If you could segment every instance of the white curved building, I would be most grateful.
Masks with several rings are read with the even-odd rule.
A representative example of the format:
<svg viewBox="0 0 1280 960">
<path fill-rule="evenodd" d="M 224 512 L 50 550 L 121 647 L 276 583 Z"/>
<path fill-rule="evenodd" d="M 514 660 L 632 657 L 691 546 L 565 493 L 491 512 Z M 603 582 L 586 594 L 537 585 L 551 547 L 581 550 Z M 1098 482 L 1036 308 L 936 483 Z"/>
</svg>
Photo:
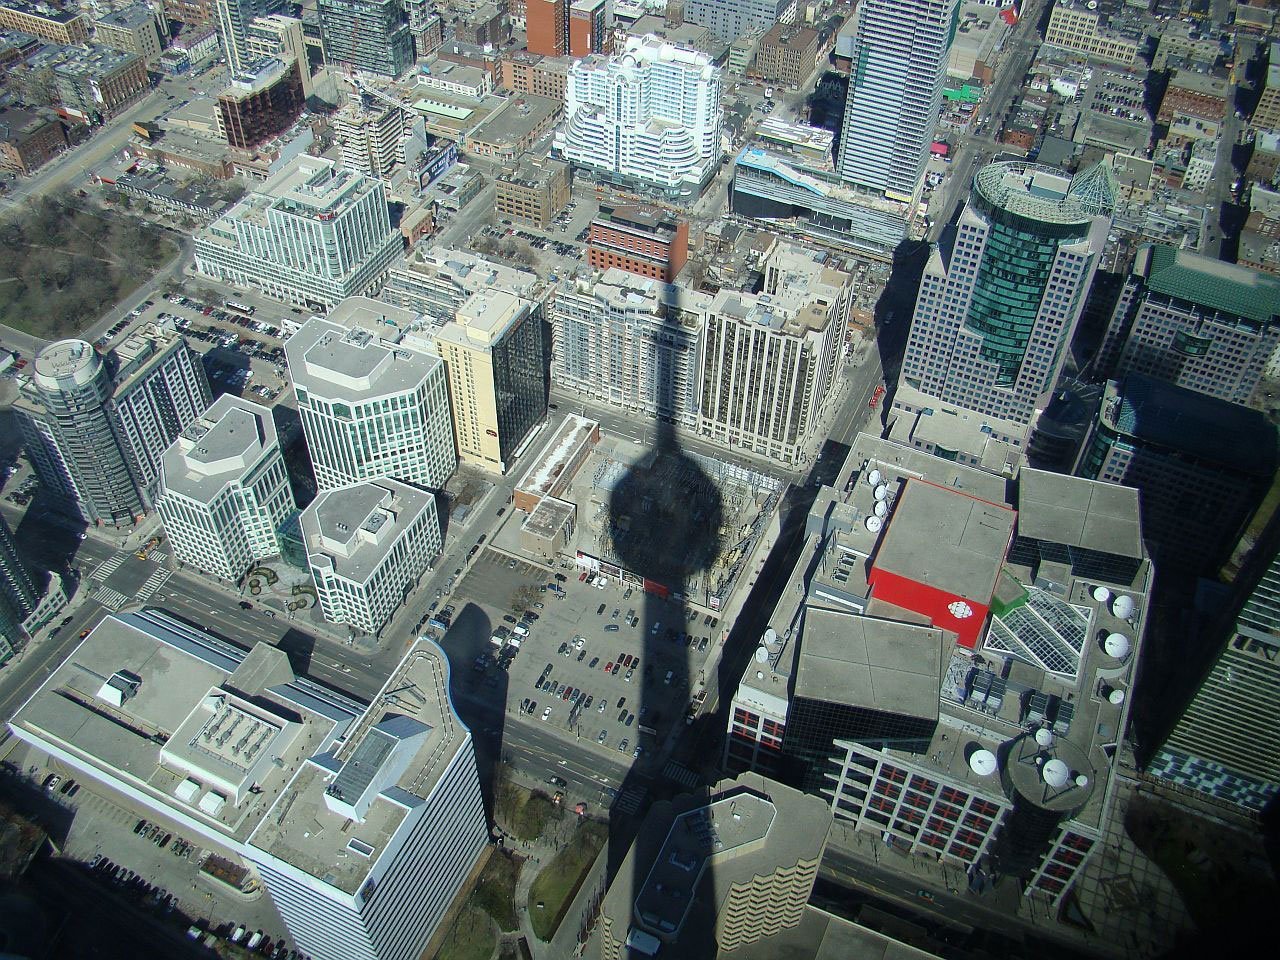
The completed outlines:
<svg viewBox="0 0 1280 960">
<path fill-rule="evenodd" d="M 697 196 L 722 159 L 721 130 L 723 113 L 720 101 L 722 75 L 705 54 L 649 36 L 629 38 L 622 51 L 611 56 L 592 55 L 576 62 L 570 70 L 565 97 L 565 120 L 555 137 L 556 151 L 577 168 L 593 172 L 598 177 L 633 187 L 654 189 L 669 196 Z"/>
</svg>

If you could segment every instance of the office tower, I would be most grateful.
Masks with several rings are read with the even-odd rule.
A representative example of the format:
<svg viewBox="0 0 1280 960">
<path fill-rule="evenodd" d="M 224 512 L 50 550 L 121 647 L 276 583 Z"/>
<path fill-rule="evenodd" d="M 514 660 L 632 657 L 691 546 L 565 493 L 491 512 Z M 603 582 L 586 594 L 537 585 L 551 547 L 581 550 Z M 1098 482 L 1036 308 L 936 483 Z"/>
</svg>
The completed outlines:
<svg viewBox="0 0 1280 960">
<path fill-rule="evenodd" d="M 299 64 L 291 58 L 287 63 L 269 57 L 249 64 L 244 71 L 234 74 L 228 87 L 217 97 L 217 130 L 232 148 L 249 150 L 283 133 L 298 119 L 305 106 L 305 101 Z"/>
<path fill-rule="evenodd" d="M 1162 573 L 1212 574 L 1227 557 L 1270 487 L 1277 467 L 1277 432 L 1262 413 L 1137 373 L 1107 384 L 1094 423 L 1082 447 L 1073 472 L 1079 476 L 1135 487 L 1141 491 L 1143 527 Z"/>
<path fill-rule="evenodd" d="M 255 562 L 280 554 L 277 529 L 296 510 L 271 410 L 225 393 L 199 418 L 188 425 L 164 454 L 157 508 L 177 560 L 235 584 Z"/>
<path fill-rule="evenodd" d="M 642 276 L 672 284 L 688 259 L 688 223 L 660 208 L 648 206 L 601 203 L 597 215 L 591 222 L 587 245 L 588 263 L 599 271 L 614 267 Z"/>
<path fill-rule="evenodd" d="M 1026 896 L 1061 905 L 1104 840 L 1112 819 L 1111 801 L 1149 607 L 1154 569 L 1145 551 L 1137 490 L 1024 467 L 1015 486 L 993 474 L 864 433 L 858 436 L 831 486 L 821 488 L 804 524 L 804 544 L 731 700 L 726 761 L 733 770 L 755 769 L 827 798 L 832 815 L 907 854 L 927 855 L 960 869 L 977 891 L 1011 878 Z"/>
<path fill-rule="evenodd" d="M 667 419 L 691 430 L 697 427 L 699 360 L 703 324 L 712 299 L 709 295 L 639 277 L 612 266 L 594 280 L 565 280 L 548 306 L 554 344 L 551 377 L 559 385 L 615 406 Z"/>
<path fill-rule="evenodd" d="M 606 58 L 593 56 L 575 62 L 570 71 L 565 100 L 565 120 L 554 136 L 558 155 L 597 178 L 671 197 L 696 197 L 718 168 L 721 157 L 721 74 L 706 55 L 647 36 L 629 37 L 622 51 Z"/>
<path fill-rule="evenodd" d="M 254 19 L 282 12 L 284 8 L 283 0 L 214 0 L 216 26 L 222 45 L 228 68 L 233 75 L 244 72 L 254 61 L 249 53 L 247 37 L 250 24 Z"/>
<path fill-rule="evenodd" d="M 298 64 L 304 99 L 312 94 L 313 85 L 302 21 L 297 18 L 276 14 L 254 18 L 246 28 L 246 47 L 250 63 L 268 57 L 287 62 L 291 58 Z"/>
<path fill-rule="evenodd" d="M 531 53 L 549 57 L 565 56 L 568 48 L 568 0 L 526 0 L 525 7 L 526 29 L 526 48 Z"/>
<path fill-rule="evenodd" d="M 764 286 L 758 295 L 722 288 L 708 308 L 701 355 L 698 435 L 732 447 L 741 447 L 792 465 L 804 461 L 806 445 L 815 438 L 820 416 L 832 395 L 853 296 L 853 277 L 825 264 L 826 257 L 795 246 L 777 243 L 765 262 Z"/>
<path fill-rule="evenodd" d="M 1148 244 L 1140 248 L 1115 308 L 1093 372 L 1103 377 L 1121 377 L 1133 372 L 1149 375 L 1210 396 L 1244 404 L 1250 399 L 1280 341 L 1280 278 L 1163 244 Z"/>
<path fill-rule="evenodd" d="M 709 957 L 760 942 L 801 924 L 832 825 L 824 802 L 774 781 L 750 773 L 717 783 L 709 797 L 686 794 L 655 804 L 648 812 L 600 907 L 600 955 L 605 960 L 660 955 Z"/>
<path fill-rule="evenodd" d="M 959 0 L 864 0 L 855 8 L 851 73 L 845 109 L 837 166 L 842 179 L 866 191 L 906 202 L 916 200 L 939 115 L 950 46 Z"/>
<path fill-rule="evenodd" d="M 793 22 L 795 18 L 793 0 L 684 0 L 684 22 L 706 27 L 714 38 L 724 44 L 729 44 L 741 37 L 749 35 L 762 36 L 777 22 Z"/>
<path fill-rule="evenodd" d="M 393 78 L 400 76 L 414 64 L 414 42 L 401 0 L 318 0 L 325 63 L 339 68 Z"/>
<path fill-rule="evenodd" d="M 83 340 L 62 340 L 43 349 L 34 362 L 34 374 L 15 404 L 26 448 L 46 492 L 91 523 L 133 521 L 153 506 L 162 454 L 184 428 L 210 405 L 210 391 L 201 363 L 182 338 L 171 330 L 154 327 L 129 337 L 104 358 Z"/>
<path fill-rule="evenodd" d="M 394 268 L 378 299 L 430 316 L 438 325 L 454 319 L 459 309 L 473 294 L 486 289 L 502 290 L 528 300 L 540 302 L 546 295 L 536 274 L 501 263 L 462 249 L 419 245 L 409 253 L 402 264 Z"/>
<path fill-rule="evenodd" d="M 320 157 L 299 156 L 272 178 L 251 188 L 247 196 L 195 236 L 195 267 L 203 276 L 258 290 L 275 298 L 325 311 L 348 297 L 361 295 L 379 286 L 403 249 L 402 238 L 392 227 L 382 183 Z"/>
<path fill-rule="evenodd" d="M 960 409 L 984 418 L 983 433 L 1016 447 L 1023 446 L 1035 416 L 1055 386 L 1108 233 L 1115 186 L 1114 175 L 1106 162 L 1070 178 L 1056 170 L 1022 162 L 999 162 L 978 170 L 949 255 L 935 249 L 923 273 L 893 407 L 896 413 L 917 414 L 928 408 Z"/>
<path fill-rule="evenodd" d="M 456 317 L 437 332 L 436 347 L 447 366 L 455 439 L 460 460 L 505 474 L 526 437 L 546 415 L 549 386 L 550 335 L 540 306 L 503 290 L 485 289 L 474 294 L 458 309 Z"/>
<path fill-rule="evenodd" d="M 326 619 L 372 635 L 379 633 L 442 547 L 434 493 L 387 478 L 322 490 L 298 518 L 320 606 Z"/>
<path fill-rule="evenodd" d="M 0 665 L 11 658 L 23 643 L 27 634 L 24 623 L 36 609 L 40 600 L 40 595 L 25 565 L 19 556 L 12 532 L 4 518 L 0 515 Z"/>
<path fill-rule="evenodd" d="M 405 114 L 403 110 L 381 101 L 363 97 L 359 100 L 348 101 L 333 117 L 335 135 L 342 153 L 342 164 L 367 176 L 380 179 L 389 179 L 393 171 L 405 162 Z"/>
<path fill-rule="evenodd" d="M 322 489 L 386 476 L 427 488 L 442 488 L 456 467 L 445 365 L 424 340 L 408 335 L 418 319 L 415 313 L 361 297 L 344 301 L 327 319 L 310 318 L 284 346 L 317 485 Z"/>
<path fill-rule="evenodd" d="M 608 0 L 573 0 L 569 7 L 568 16 L 568 54 L 573 57 L 584 57 L 592 54 L 609 53 L 612 47 L 612 35 L 608 21 Z"/>
<path fill-rule="evenodd" d="M 1272 542 L 1269 559 L 1254 572 L 1242 606 L 1227 633 L 1227 639 L 1173 729 L 1145 768 L 1148 774 L 1224 802 L 1261 812 L 1280 791 L 1280 740 L 1273 720 L 1280 705 L 1280 556 Z"/>
<path fill-rule="evenodd" d="M 154 610 L 107 616 L 10 721 L 14 736 L 63 762 L 79 778 L 167 823 L 179 824 L 185 837 L 253 865 L 295 945 L 317 960 L 417 960 L 485 848 L 487 832 L 471 734 L 459 720 L 449 695 L 449 667 L 444 652 L 429 639 L 417 639 L 369 705 L 294 673 L 285 653 L 264 643 L 246 650 Z M 173 732 L 160 746 L 151 731 Z M 218 738 L 234 726 L 235 738 Z"/>
</svg>

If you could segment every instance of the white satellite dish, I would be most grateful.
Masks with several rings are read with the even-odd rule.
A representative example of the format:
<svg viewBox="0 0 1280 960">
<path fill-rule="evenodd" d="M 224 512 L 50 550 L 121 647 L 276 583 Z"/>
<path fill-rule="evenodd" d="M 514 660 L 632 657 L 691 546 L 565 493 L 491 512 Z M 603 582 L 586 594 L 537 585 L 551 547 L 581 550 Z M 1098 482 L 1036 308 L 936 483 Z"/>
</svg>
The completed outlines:
<svg viewBox="0 0 1280 960">
<path fill-rule="evenodd" d="M 1042 775 L 1045 782 L 1051 787 L 1060 788 L 1066 786 L 1070 779 L 1070 771 L 1066 763 L 1060 759 L 1054 758 L 1046 762 L 1042 769 Z"/>
<path fill-rule="evenodd" d="M 969 766 L 974 773 L 980 776 L 988 776 L 996 772 L 998 764 L 995 754 L 985 749 L 981 749 L 974 752 L 969 761 Z"/>
<path fill-rule="evenodd" d="M 882 475 L 878 469 L 872 469 L 869 474 L 867 479 L 868 485 L 875 487 L 881 484 L 883 479 Z"/>
<path fill-rule="evenodd" d="M 1035 742 L 1041 747 L 1046 748 L 1052 745 L 1054 741 L 1054 734 L 1047 728 L 1042 727 L 1035 732 Z"/>
<path fill-rule="evenodd" d="M 1110 600 L 1111 596 L 1111 591 L 1106 587 L 1101 585 L 1094 588 L 1092 592 L 1093 599 L 1100 603 L 1104 603 Z"/>
<path fill-rule="evenodd" d="M 1132 616 L 1135 610 L 1135 602 L 1132 597 L 1125 595 L 1118 595 L 1113 602 L 1113 612 L 1116 617 L 1120 619 L 1125 620 Z"/>
<path fill-rule="evenodd" d="M 1089 779 L 1085 774 L 1080 774 L 1075 779 L 1075 786 L 1083 788 L 1089 785 Z"/>
<path fill-rule="evenodd" d="M 882 483 L 875 487 L 874 494 L 875 500 L 882 501 L 886 499 L 888 494 L 888 488 L 886 484 Z"/>
<path fill-rule="evenodd" d="M 754 656 L 756 662 L 762 664 L 767 662 L 769 657 L 769 651 L 763 646 L 761 646 L 756 649 Z"/>
<path fill-rule="evenodd" d="M 879 532 L 883 526 L 883 521 L 880 517 L 873 514 L 867 517 L 865 523 L 866 529 L 873 534 Z"/>
<path fill-rule="evenodd" d="M 1123 703 L 1126 695 L 1124 690 L 1120 689 L 1113 689 L 1108 696 L 1108 701 L 1113 705 L 1119 705 Z"/>
<path fill-rule="evenodd" d="M 771 646 L 777 643 L 777 634 L 775 629 L 769 626 L 765 631 L 763 637 L 763 641 L 766 646 Z"/>
<path fill-rule="evenodd" d="M 1115 659 L 1122 659 L 1130 654 L 1131 646 L 1129 638 L 1125 635 L 1114 631 L 1106 637 L 1103 644 L 1104 650 L 1109 656 Z"/>
<path fill-rule="evenodd" d="M 763 680 L 766 675 L 762 672 L 757 670 L 756 675 L 757 680 Z"/>
<path fill-rule="evenodd" d="M 877 517 L 883 518 L 887 516 L 888 512 L 888 507 L 885 501 L 877 501 L 874 506 L 874 512 Z"/>
</svg>

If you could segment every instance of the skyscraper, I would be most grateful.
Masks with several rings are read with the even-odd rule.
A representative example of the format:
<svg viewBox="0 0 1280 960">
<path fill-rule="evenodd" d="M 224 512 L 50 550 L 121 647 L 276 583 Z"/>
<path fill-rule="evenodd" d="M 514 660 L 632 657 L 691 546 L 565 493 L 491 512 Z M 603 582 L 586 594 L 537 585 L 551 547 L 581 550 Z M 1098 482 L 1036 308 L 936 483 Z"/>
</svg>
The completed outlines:
<svg viewBox="0 0 1280 960">
<path fill-rule="evenodd" d="M 949 254 L 934 250 L 922 278 L 893 407 L 898 414 L 916 414 L 942 406 L 974 413 L 985 419 L 984 433 L 1013 446 L 1023 446 L 1037 409 L 1055 385 L 1107 236 L 1114 202 L 1115 177 L 1106 162 L 1070 178 L 1056 169 L 1020 162 L 1000 162 L 979 169 Z"/>
<path fill-rule="evenodd" d="M 45 348 L 36 358 L 33 377 L 15 404 L 26 448 L 46 491 L 92 523 L 135 520 L 153 505 L 162 454 L 184 428 L 208 407 L 211 394 L 201 363 L 175 331 L 153 327 L 130 337 L 105 358 L 82 340 L 61 340 Z"/>
<path fill-rule="evenodd" d="M 18 554 L 17 546 L 7 522 L 0 515 L 0 665 L 8 660 L 22 644 L 25 635 L 24 622 L 36 608 L 39 601 L 39 594 L 29 573 Z"/>
<path fill-rule="evenodd" d="M 593 56 L 575 62 L 570 72 L 565 98 L 565 120 L 554 136 L 557 152 L 576 167 L 604 180 L 673 197 L 696 197 L 715 172 L 722 156 L 721 137 L 723 110 L 720 100 L 722 74 L 705 54 L 649 36 L 629 38 L 622 50 L 609 57 Z"/>
<path fill-rule="evenodd" d="M 250 66 L 254 59 L 248 48 L 247 37 L 249 25 L 253 19 L 282 12 L 284 8 L 283 0 L 213 0 L 216 24 L 230 72 L 234 75 L 242 72 Z M 305 62 L 300 64 L 300 69 L 306 69 Z"/>
<path fill-rule="evenodd" d="M 254 562 L 280 554 L 277 530 L 295 508 L 273 418 L 270 409 L 225 393 L 199 418 L 188 426 L 163 455 L 161 489 L 157 507 L 177 559 L 228 581 L 236 582 Z"/>
<path fill-rule="evenodd" d="M 852 63 L 837 165 L 841 178 L 857 187 L 907 203 L 915 199 L 938 119 L 950 45 L 956 26 L 958 0 L 863 0 L 855 7 Z"/>
<path fill-rule="evenodd" d="M 351 70 L 395 78 L 401 76 L 414 62 L 414 42 L 401 0 L 319 0 L 318 8 L 320 17 L 325 63 Z"/>
<path fill-rule="evenodd" d="M 526 0 L 525 8 L 526 28 L 526 48 L 531 53 L 549 57 L 565 56 L 568 48 L 568 0 Z"/>
</svg>

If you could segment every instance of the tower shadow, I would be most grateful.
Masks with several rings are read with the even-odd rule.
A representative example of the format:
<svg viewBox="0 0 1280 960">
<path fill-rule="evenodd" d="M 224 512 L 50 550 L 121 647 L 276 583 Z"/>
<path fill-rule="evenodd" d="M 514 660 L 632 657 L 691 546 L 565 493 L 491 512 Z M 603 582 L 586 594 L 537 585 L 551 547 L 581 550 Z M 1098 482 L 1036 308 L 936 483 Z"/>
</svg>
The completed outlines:
<svg viewBox="0 0 1280 960">
<path fill-rule="evenodd" d="M 634 901 L 640 895 L 665 836 L 645 836 L 632 861 L 632 877 L 617 877 L 651 803 L 695 790 L 708 793 L 707 784 L 695 779 L 696 772 L 669 759 L 686 729 L 686 714 L 698 679 L 694 673 L 694 655 L 699 653 L 697 638 L 684 639 L 696 629 L 690 619 L 696 602 L 708 603 L 703 578 L 719 555 L 723 512 L 720 490 L 699 464 L 679 443 L 672 418 L 658 417 L 651 442 L 612 492 L 609 507 L 609 535 L 620 566 L 643 580 L 644 598 L 639 647 L 641 670 L 637 738 L 645 753 L 631 766 L 609 815 L 608 882 L 630 882 L 630 926 L 638 925 Z M 664 941 L 663 956 L 709 958 L 716 956 L 714 882 L 710 863 L 697 883 L 687 911 L 673 902 L 671 915 L 683 918 L 674 931 L 659 935 L 652 922 L 643 925 Z M 655 361 L 655 409 L 679 414 L 680 406 L 674 397 L 670 354 L 659 347 Z"/>
</svg>

